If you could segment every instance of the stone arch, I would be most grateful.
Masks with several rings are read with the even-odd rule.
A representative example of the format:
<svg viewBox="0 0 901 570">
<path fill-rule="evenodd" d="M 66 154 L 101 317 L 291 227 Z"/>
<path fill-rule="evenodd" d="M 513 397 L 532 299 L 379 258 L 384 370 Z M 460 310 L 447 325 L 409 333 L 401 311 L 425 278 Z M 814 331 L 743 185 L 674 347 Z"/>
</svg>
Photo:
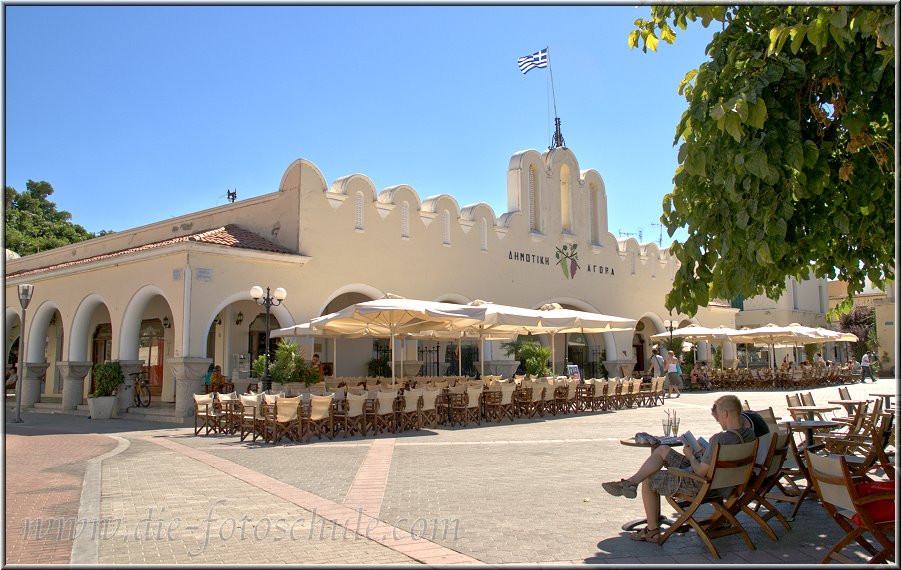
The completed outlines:
<svg viewBox="0 0 901 570">
<path fill-rule="evenodd" d="M 122 316 L 119 337 L 113 336 L 118 345 L 113 347 L 113 353 L 120 360 L 138 360 L 140 329 L 143 316 L 149 304 L 154 297 L 159 296 L 164 299 L 171 313 L 172 303 L 160 287 L 153 285 L 146 285 L 134 293 L 127 306 Z M 178 327 L 174 327 L 176 334 L 175 346 L 179 346 L 177 337 L 183 333 Z"/>
<path fill-rule="evenodd" d="M 378 299 L 384 297 L 384 292 L 370 285 L 359 283 L 354 283 L 342 287 L 334 291 L 320 307 L 317 316 L 325 314 L 326 309 L 331 302 L 341 295 L 349 293 L 356 293 L 374 299 Z"/>
<path fill-rule="evenodd" d="M 68 346 L 68 361 L 88 361 L 88 355 L 87 349 L 90 335 L 90 322 L 96 310 L 100 307 L 105 307 L 109 313 L 108 306 L 104 299 L 96 293 L 92 293 L 85 297 L 76 309 L 71 328 Z"/>
<path fill-rule="evenodd" d="M 51 320 L 55 314 L 60 312 L 58 305 L 51 301 L 45 301 L 37 307 L 31 320 L 27 325 L 26 363 L 37 363 L 45 361 L 46 339 L 47 332 Z"/>
<path fill-rule="evenodd" d="M 436 297 L 434 300 L 437 302 L 454 303 L 458 304 L 465 305 L 473 300 L 461 294 L 457 293 L 446 293 Z"/>
<path fill-rule="evenodd" d="M 10 352 L 15 341 L 20 337 L 21 327 L 21 314 L 11 307 L 5 307 L 5 339 L 4 366 L 9 360 Z"/>
</svg>

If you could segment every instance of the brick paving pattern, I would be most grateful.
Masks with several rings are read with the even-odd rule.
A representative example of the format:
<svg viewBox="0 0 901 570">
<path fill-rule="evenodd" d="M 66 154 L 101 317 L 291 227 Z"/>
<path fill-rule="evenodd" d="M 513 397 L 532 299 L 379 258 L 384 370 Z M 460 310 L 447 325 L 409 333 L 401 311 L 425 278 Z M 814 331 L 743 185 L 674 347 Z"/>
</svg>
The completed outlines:
<svg viewBox="0 0 901 570">
<path fill-rule="evenodd" d="M 89 459 L 104 454 L 117 446 L 112 438 L 100 435 L 20 435 L 20 428 L 7 424 L 5 478 L 5 535 L 7 564 L 69 564 L 73 541 L 86 464 Z"/>
<path fill-rule="evenodd" d="M 622 446 L 618 440 L 644 430 L 658 433 L 663 407 L 506 422 L 467 428 L 448 428 L 278 446 L 239 442 L 236 436 L 193 437 L 189 428 L 121 420 L 94 424 L 81 418 L 53 416 L 54 429 L 80 431 L 98 429 L 126 438 L 131 444 L 124 452 L 103 459 L 100 512 L 122 528 L 98 541 L 99 563 L 282 564 L 515 563 L 550 564 L 816 564 L 843 533 L 813 498 L 805 502 L 790 530 L 774 525 L 778 541 L 771 540 L 747 516 L 739 515 L 757 548 L 750 551 L 738 535 L 715 540 L 723 560 L 716 560 L 693 532 L 674 536 L 664 545 L 633 542 L 619 527 L 625 521 L 642 517 L 641 501 L 611 497 L 602 491 L 600 482 L 630 475 L 647 456 L 647 450 Z M 666 400 L 664 408 L 678 411 L 684 430 L 708 437 L 717 427 L 708 410 L 719 393 L 699 393 Z M 772 406 L 778 415 L 786 415 L 785 391 L 737 393 L 754 408 Z M 852 398 L 895 387 L 894 380 L 882 379 L 878 385 L 850 386 Z M 31 467 L 32 472 L 72 469 L 50 448 L 42 468 Z M 837 397 L 836 387 L 811 389 L 817 402 Z M 92 436 L 110 443 L 83 456 L 96 457 L 116 445 L 108 438 Z M 78 512 L 78 493 L 69 504 L 67 512 Z M 40 476 L 31 491 L 48 490 Z M 14 501 L 7 487 L 7 507 L 22 505 Z M 293 538 L 287 535 L 291 522 L 296 526 Z M 59 560 L 69 560 L 60 547 Z M 856 544 L 844 553 L 860 551 Z M 664 501 L 663 514 L 672 514 Z"/>
</svg>

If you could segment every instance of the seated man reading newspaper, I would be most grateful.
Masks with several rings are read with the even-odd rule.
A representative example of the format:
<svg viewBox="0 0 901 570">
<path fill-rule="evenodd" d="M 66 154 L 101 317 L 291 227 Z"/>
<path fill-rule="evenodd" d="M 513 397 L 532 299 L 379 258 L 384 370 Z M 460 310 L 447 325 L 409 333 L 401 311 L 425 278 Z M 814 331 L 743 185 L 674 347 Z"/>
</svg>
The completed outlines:
<svg viewBox="0 0 901 570">
<path fill-rule="evenodd" d="M 709 469 L 713 447 L 717 444 L 724 445 L 746 443 L 756 438 L 753 428 L 745 425 L 741 417 L 742 408 L 739 399 L 733 395 L 724 395 L 716 400 L 710 412 L 723 430 L 711 436 L 709 443 L 705 448 L 703 438 L 696 440 L 687 432 L 680 438 L 685 445 L 681 454 L 665 444 L 657 447 L 635 474 L 625 479 L 603 483 L 602 487 L 613 496 L 636 497 L 638 484 L 642 484 L 641 494 L 648 526 L 630 536 L 633 540 L 657 542 L 659 538 L 660 495 L 674 495 L 677 491 L 689 494 L 697 493 L 700 488 L 700 483 L 691 479 L 677 477 L 662 468 L 689 470 L 700 476 L 706 476 Z M 719 491 L 727 493 L 730 489 L 723 489 Z"/>
</svg>

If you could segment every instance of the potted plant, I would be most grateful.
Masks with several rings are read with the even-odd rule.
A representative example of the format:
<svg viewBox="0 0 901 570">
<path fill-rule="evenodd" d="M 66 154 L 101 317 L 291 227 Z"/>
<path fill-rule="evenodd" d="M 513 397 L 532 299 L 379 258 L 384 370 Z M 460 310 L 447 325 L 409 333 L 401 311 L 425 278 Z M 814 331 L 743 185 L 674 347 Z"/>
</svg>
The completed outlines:
<svg viewBox="0 0 901 570">
<path fill-rule="evenodd" d="M 118 386 L 124 382 L 124 377 L 119 363 L 114 361 L 108 361 L 95 365 L 93 370 L 94 392 L 88 395 L 88 405 L 91 419 L 110 419 L 116 410 L 116 395 Z"/>
<path fill-rule="evenodd" d="M 528 340 L 518 339 L 515 341 L 502 343 L 502 347 L 508 355 L 514 355 L 514 357 L 522 362 L 526 373 L 534 377 L 541 377 L 550 375 L 551 371 L 547 364 L 551 354 L 551 348 L 542 346 L 539 342 Z"/>
<path fill-rule="evenodd" d="M 373 358 L 368 361 L 367 368 L 368 376 L 373 377 L 391 377 L 390 357 L 387 354 L 382 356 Z"/>
<path fill-rule="evenodd" d="M 281 339 L 276 349 L 275 356 L 269 365 L 269 378 L 273 384 L 278 384 L 282 390 L 292 393 L 298 393 L 302 384 L 308 386 L 314 383 L 322 381 L 323 377 L 322 371 L 317 367 L 312 366 L 304 357 L 302 350 L 295 344 Z M 265 371 L 265 359 L 262 354 L 253 364 L 253 369 L 261 379 Z"/>
</svg>

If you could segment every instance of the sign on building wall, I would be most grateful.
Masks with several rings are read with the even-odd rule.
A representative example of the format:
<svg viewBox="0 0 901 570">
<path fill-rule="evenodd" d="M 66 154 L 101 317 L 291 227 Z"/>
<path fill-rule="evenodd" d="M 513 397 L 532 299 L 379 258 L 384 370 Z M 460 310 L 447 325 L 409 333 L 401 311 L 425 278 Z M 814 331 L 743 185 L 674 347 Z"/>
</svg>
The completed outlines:
<svg viewBox="0 0 901 570">
<path fill-rule="evenodd" d="M 577 250 L 577 244 L 566 244 L 556 249 L 555 255 L 556 261 L 555 265 L 559 267 L 565 279 L 570 280 L 574 279 L 579 270 L 583 269 L 579 262 L 579 254 Z M 519 262 L 538 265 L 551 268 L 551 257 L 539 253 L 508 250 L 508 261 Z M 583 272 L 611 276 L 615 275 L 614 268 L 606 266 L 593 264 L 586 264 Z"/>
</svg>

